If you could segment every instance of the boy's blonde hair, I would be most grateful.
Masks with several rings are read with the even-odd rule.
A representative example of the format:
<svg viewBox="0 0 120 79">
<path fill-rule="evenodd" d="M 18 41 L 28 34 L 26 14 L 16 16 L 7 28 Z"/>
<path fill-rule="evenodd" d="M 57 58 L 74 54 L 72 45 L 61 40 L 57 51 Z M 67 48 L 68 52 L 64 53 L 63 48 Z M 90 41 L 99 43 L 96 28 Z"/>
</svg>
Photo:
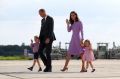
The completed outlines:
<svg viewBox="0 0 120 79">
<path fill-rule="evenodd" d="M 39 38 L 37 35 L 33 37 L 36 39 L 40 39 Z"/>
</svg>

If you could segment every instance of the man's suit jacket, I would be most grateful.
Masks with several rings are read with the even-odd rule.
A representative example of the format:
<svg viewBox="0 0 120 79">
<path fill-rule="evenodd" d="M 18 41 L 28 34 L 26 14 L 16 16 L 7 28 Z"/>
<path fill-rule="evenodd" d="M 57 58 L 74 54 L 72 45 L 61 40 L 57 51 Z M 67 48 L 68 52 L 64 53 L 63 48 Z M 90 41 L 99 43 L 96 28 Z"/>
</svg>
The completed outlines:
<svg viewBox="0 0 120 79">
<path fill-rule="evenodd" d="M 41 21 L 41 27 L 40 34 L 39 38 L 41 43 L 45 43 L 45 41 L 48 37 L 50 40 L 50 42 L 54 42 L 52 41 L 56 40 L 56 38 L 54 32 L 54 21 L 52 17 L 48 16 L 47 15 L 46 20 L 44 17 Z"/>
</svg>

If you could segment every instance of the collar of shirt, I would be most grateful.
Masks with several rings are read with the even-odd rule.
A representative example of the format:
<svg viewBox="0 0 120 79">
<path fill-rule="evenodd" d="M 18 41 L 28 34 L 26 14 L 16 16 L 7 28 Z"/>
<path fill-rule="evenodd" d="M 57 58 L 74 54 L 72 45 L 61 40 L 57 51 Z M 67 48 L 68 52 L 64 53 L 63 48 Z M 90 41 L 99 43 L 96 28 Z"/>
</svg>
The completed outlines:
<svg viewBox="0 0 120 79">
<path fill-rule="evenodd" d="M 47 18 L 47 15 L 44 17 L 46 21 Z"/>
</svg>

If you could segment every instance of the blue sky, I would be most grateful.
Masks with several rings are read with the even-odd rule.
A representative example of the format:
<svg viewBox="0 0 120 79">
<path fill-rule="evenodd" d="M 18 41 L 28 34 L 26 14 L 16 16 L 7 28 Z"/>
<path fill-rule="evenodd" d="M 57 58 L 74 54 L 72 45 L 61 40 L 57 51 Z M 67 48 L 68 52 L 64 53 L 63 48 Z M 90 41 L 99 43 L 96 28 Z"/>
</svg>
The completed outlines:
<svg viewBox="0 0 120 79">
<path fill-rule="evenodd" d="M 120 45 L 119 37 L 120 31 L 119 32 L 120 26 L 120 0 L 0 0 L 0 44 L 8 45 L 9 44 L 16 44 L 21 45 L 22 41 L 23 42 L 28 45 L 30 43 L 30 39 L 33 38 L 34 35 L 39 35 L 40 27 L 41 23 L 41 19 L 38 14 L 38 10 L 41 8 L 47 9 L 46 10 L 48 15 L 52 16 L 54 18 L 55 22 L 55 32 L 57 39 L 58 40 L 54 42 L 54 45 L 58 45 L 59 41 L 63 42 L 62 43 L 62 47 L 65 47 L 64 43 L 70 41 L 72 33 L 68 33 L 66 29 L 65 19 L 68 18 L 69 18 L 69 13 L 74 10 L 75 11 L 78 13 L 80 19 L 83 23 L 84 27 L 84 35 L 85 39 L 90 39 L 93 44 L 93 47 L 96 48 L 96 43 L 99 42 L 106 42 L 110 43 L 110 47 L 112 46 L 112 42 L 115 41 L 116 43 L 116 45 Z"/>
</svg>

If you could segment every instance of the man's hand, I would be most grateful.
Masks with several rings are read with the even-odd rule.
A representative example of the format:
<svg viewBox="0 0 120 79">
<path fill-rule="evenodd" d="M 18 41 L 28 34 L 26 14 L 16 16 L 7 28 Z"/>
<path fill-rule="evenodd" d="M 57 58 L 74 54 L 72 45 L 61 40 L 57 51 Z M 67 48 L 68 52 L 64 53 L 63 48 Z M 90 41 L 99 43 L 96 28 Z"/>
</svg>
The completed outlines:
<svg viewBox="0 0 120 79">
<path fill-rule="evenodd" d="M 48 37 L 45 41 L 46 45 L 47 44 L 51 41 L 50 40 Z"/>
</svg>

